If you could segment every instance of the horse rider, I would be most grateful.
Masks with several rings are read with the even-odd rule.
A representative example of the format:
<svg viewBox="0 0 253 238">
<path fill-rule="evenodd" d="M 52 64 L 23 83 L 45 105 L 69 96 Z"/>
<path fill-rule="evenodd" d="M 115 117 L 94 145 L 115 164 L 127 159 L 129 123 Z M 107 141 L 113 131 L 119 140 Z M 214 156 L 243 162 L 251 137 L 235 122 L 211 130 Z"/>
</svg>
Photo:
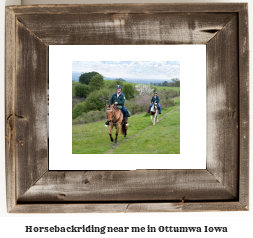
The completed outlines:
<svg viewBox="0 0 253 238">
<path fill-rule="evenodd" d="M 121 85 L 117 85 L 116 89 L 116 93 L 113 94 L 110 100 L 110 105 L 114 105 L 112 104 L 118 105 L 122 107 L 121 109 L 123 113 L 124 117 L 124 123 L 127 124 L 127 111 L 124 106 L 125 100 L 125 95 L 121 92 L 122 88 Z M 105 125 L 109 125 L 109 124 L 108 120 L 105 124 Z"/>
<path fill-rule="evenodd" d="M 154 95 L 151 100 L 151 104 L 149 106 L 148 113 L 150 113 L 150 110 L 154 102 L 158 102 L 157 103 L 159 110 L 159 114 L 161 114 L 161 107 L 159 103 L 160 100 L 158 96 L 157 97 L 157 92 L 154 92 Z"/>
</svg>

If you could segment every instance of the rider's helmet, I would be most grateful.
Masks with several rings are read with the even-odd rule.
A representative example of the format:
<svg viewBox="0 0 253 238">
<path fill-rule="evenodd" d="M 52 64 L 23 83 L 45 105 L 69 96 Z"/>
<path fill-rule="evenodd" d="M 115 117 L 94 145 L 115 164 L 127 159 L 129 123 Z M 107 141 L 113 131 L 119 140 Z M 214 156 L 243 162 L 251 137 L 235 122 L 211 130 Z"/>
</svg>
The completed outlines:
<svg viewBox="0 0 253 238">
<path fill-rule="evenodd" d="M 120 89 L 118 88 L 122 89 L 121 85 L 117 85 L 116 89 Z"/>
<path fill-rule="evenodd" d="M 154 94 L 157 94 L 157 92 L 154 92 Z"/>
</svg>

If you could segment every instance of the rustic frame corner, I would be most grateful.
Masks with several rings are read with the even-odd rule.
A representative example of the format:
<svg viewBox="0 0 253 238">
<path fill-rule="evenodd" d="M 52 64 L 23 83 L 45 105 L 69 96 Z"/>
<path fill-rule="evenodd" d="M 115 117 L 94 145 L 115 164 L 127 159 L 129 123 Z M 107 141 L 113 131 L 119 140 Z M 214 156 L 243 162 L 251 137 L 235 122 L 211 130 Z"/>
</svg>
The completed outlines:
<svg viewBox="0 0 253 238">
<path fill-rule="evenodd" d="M 249 49 L 248 26 L 248 5 L 243 3 L 208 3 L 204 4 L 127 4 L 105 5 L 62 5 L 16 6 L 6 7 L 6 89 L 5 93 L 6 103 L 5 115 L 6 131 L 6 159 L 7 211 L 13 213 L 80 212 L 134 212 L 241 211 L 249 211 Z M 53 44 L 80 45 L 101 44 L 108 45 L 121 44 L 207 44 L 207 170 L 161 170 L 111 171 L 48 171 L 48 164 L 48 64 L 49 46 Z"/>
</svg>

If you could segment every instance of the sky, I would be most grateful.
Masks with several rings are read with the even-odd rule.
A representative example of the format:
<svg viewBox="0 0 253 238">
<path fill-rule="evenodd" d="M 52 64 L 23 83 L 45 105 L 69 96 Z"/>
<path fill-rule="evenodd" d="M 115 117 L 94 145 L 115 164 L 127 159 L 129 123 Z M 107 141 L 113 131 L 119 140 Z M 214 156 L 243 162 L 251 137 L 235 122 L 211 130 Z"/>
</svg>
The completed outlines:
<svg viewBox="0 0 253 238">
<path fill-rule="evenodd" d="M 80 72 L 84 73 L 88 72 L 95 71 L 101 74 L 105 77 L 110 78 L 143 79 L 158 79 L 156 80 L 162 79 L 169 80 L 173 78 L 180 78 L 180 61 L 72 61 L 72 72 Z"/>
</svg>

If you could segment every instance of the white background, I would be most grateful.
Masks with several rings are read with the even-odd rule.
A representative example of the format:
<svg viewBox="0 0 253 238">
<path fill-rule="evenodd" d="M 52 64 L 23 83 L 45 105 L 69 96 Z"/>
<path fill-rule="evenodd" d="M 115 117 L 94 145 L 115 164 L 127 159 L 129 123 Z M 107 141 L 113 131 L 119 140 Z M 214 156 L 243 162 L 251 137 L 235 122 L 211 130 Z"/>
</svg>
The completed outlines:
<svg viewBox="0 0 253 238">
<path fill-rule="evenodd" d="M 49 169 L 52 170 L 123 170 L 146 169 L 206 169 L 206 45 L 169 45 L 163 46 L 159 45 L 141 46 L 122 45 L 112 46 L 63 46 L 53 45 L 49 47 L 49 105 Z M 96 155 L 72 154 L 72 61 L 180 61 L 180 154 L 163 154 L 155 155 L 155 160 L 153 155 L 125 155 L 110 154 Z M 108 134 L 108 128 L 104 127 L 104 122 L 101 122 L 101 126 L 104 130 L 103 134 Z M 61 88 L 60 92 L 64 92 L 64 97 L 59 96 L 59 79 L 61 83 Z M 193 93 L 193 85 L 198 85 L 198 89 L 197 93 Z M 109 135 L 108 137 L 108 143 L 110 143 Z M 64 115 L 59 119 L 59 115 Z M 122 161 L 127 161 L 127 163 L 122 163 Z M 131 117 L 128 122 L 131 123 Z M 167 117 L 162 120 L 168 120 Z M 115 128 L 112 133 L 115 134 Z M 157 131 L 158 136 L 159 138 L 159 131 Z"/>
<path fill-rule="evenodd" d="M 252 237 L 253 207 L 252 203 L 253 199 L 252 186 L 253 182 L 252 177 L 252 163 L 250 163 L 250 182 L 250 212 L 213 212 L 173 213 L 147 213 L 111 214 L 7 214 L 6 209 L 5 176 L 5 151 L 4 124 L 5 120 L 4 111 L 4 9 L 5 5 L 20 4 L 20 0 L 7 0 L 0 3 L 1 18 L 0 33 L 1 31 L 0 44 L 0 60 L 1 62 L 0 67 L 1 77 L 0 82 L 1 94 L 1 100 L 0 109 L 1 107 L 0 128 L 1 139 L 0 160 L 1 164 L 0 169 L 0 225 L 0 234 L 4 237 L 20 237 L 27 236 L 36 237 L 35 234 L 24 234 L 24 225 L 49 225 L 54 226 L 55 224 L 60 225 L 65 224 L 69 225 L 76 224 L 83 224 L 87 225 L 91 224 L 100 225 L 102 224 L 107 225 L 143 226 L 148 224 L 153 225 L 160 225 L 165 224 L 183 226 L 194 224 L 201 226 L 204 225 L 228 226 L 229 231 L 228 234 L 219 233 L 215 234 L 216 237 Z M 31 4 L 52 3 L 92 3 L 103 3 L 152 2 L 156 2 L 153 0 L 136 1 L 118 0 L 109 0 L 105 1 L 101 0 L 86 0 L 88 1 L 74 0 L 70 1 L 66 0 L 53 0 L 49 1 L 35 0 L 28 0 L 22 2 Z M 253 5 L 252 1 L 241 0 L 201 1 L 196 0 L 182 1 L 159 0 L 159 2 L 245 2 L 249 2 L 249 17 L 250 39 L 250 45 L 253 45 L 252 35 L 253 25 L 252 19 L 253 9 Z M 214 235 L 213 233 L 202 233 L 198 234 L 194 233 L 177 234 L 163 233 L 157 234 L 169 237 L 209 237 Z M 63 237 L 65 234 L 47 234 L 48 237 Z M 250 82 L 250 91 L 253 91 L 253 84 Z M 74 234 L 84 238 L 85 234 Z M 46 234 L 37 234 L 44 238 Z M 251 62 L 250 71 L 252 72 L 253 66 Z M 253 127 L 251 126 L 250 130 L 250 134 L 252 134 Z M 150 234 L 141 234 L 146 237 Z M 250 140 L 251 149 L 253 141 Z M 253 106 L 253 101 L 251 98 L 251 104 Z M 252 59 L 252 52 L 249 57 Z M 251 124 L 253 120 L 251 116 Z M 69 237 L 68 233 L 65 237 Z M 134 234 L 126 234 L 129 236 Z M 252 156 L 249 157 L 252 161 Z M 253 107 L 251 106 L 251 111 Z"/>
</svg>

